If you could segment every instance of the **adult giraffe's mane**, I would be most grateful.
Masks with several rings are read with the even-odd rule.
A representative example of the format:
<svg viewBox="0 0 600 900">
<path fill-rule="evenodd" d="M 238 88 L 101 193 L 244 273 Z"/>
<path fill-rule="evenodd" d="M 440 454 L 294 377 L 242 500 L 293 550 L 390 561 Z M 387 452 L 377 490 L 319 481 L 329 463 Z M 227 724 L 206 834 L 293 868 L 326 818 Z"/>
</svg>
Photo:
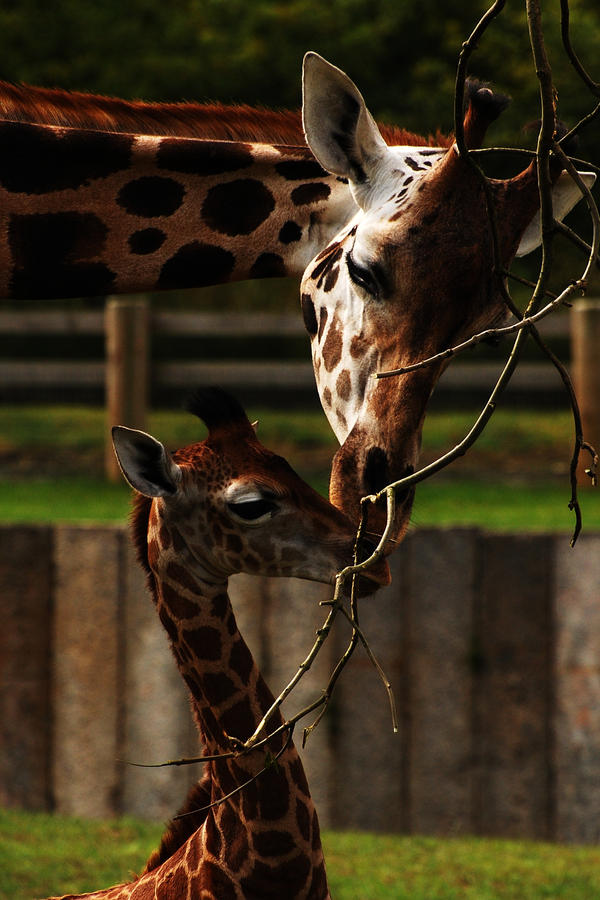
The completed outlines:
<svg viewBox="0 0 600 900">
<path fill-rule="evenodd" d="M 0 82 L 0 119 L 6 121 L 121 133 L 279 144 L 294 146 L 305 145 L 300 110 L 275 110 L 245 105 L 235 105 L 184 103 L 157 103 L 141 101 L 131 101 L 80 92 Z M 438 132 L 426 138 L 396 126 L 380 124 L 382 135 L 388 144 L 416 146 L 450 146 L 451 138 Z"/>
</svg>

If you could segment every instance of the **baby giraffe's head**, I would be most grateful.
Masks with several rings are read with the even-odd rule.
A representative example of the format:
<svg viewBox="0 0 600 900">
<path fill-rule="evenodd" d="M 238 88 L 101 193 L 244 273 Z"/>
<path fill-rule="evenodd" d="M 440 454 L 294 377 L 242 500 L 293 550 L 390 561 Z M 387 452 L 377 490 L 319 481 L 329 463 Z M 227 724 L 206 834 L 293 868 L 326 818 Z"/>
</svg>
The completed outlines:
<svg viewBox="0 0 600 900">
<path fill-rule="evenodd" d="M 240 404 L 221 389 L 207 388 L 195 392 L 187 408 L 202 419 L 210 431 L 206 439 L 170 454 L 158 440 L 143 432 L 120 426 L 113 427 L 113 444 L 125 479 L 142 496 L 137 500 L 134 524 L 141 561 L 159 578 L 175 566 L 188 572 L 191 582 L 221 584 L 232 574 L 242 572 L 272 576 L 292 576 L 333 584 L 337 573 L 352 562 L 356 528 L 350 520 L 303 481 L 285 460 L 263 447 Z M 382 560 L 365 571 L 360 593 L 370 593 L 390 581 L 388 564 Z"/>
</svg>

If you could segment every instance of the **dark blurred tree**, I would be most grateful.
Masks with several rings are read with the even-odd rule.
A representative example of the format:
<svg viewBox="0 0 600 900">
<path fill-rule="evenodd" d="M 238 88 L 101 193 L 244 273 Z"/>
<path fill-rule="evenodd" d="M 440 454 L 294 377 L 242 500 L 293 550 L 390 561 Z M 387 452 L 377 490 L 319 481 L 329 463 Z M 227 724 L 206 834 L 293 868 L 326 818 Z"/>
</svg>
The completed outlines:
<svg viewBox="0 0 600 900">
<path fill-rule="evenodd" d="M 298 106 L 300 102 L 300 69 L 303 52 L 313 48 L 348 72 L 358 83 L 375 115 L 421 132 L 452 129 L 452 94 L 457 59 L 461 44 L 488 5 L 480 0 L 443 3 L 438 0 L 265 0 L 184 0 L 169 5 L 160 0 L 106 0 L 84 3 L 79 0 L 6 0 L 0 11 L 0 78 L 146 99 L 236 101 L 275 106 Z M 521 125 L 538 117 L 537 86 L 530 58 L 523 2 L 509 4 L 487 32 L 470 65 L 474 73 L 514 96 L 513 108 L 494 129 L 495 141 L 522 143 Z M 590 108 L 589 98 L 571 70 L 560 47 L 558 2 L 547 3 L 545 27 L 562 113 L 571 123 Z M 600 7 L 595 0 L 571 0 L 573 41 L 584 62 L 594 67 L 600 30 Z"/>
</svg>

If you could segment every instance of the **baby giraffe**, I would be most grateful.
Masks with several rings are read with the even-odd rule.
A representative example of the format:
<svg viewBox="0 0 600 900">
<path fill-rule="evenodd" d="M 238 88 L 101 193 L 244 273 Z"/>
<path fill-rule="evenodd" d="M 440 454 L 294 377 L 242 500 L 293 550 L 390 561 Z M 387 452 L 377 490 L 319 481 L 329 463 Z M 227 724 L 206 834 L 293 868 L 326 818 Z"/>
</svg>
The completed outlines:
<svg viewBox="0 0 600 900">
<path fill-rule="evenodd" d="M 188 797 L 184 818 L 175 819 L 142 875 L 133 882 L 81 896 L 111 900 L 262 900 L 326 900 L 329 896 L 318 823 L 300 758 L 290 738 L 283 732 L 247 755 L 234 752 L 253 733 L 274 701 L 239 631 L 227 593 L 227 577 L 238 572 L 300 577 L 333 584 L 337 572 L 351 561 L 356 529 L 349 520 L 301 480 L 285 461 L 263 447 L 240 405 L 222 390 L 206 389 L 195 394 L 188 408 L 208 425 L 208 438 L 171 454 L 151 435 L 119 426 L 113 429 L 114 447 L 125 478 L 138 493 L 131 522 L 139 559 L 145 570 L 160 619 L 168 634 L 178 667 L 188 687 L 206 755 L 230 754 L 205 764 L 205 775 Z M 383 560 L 368 570 L 364 591 L 371 592 L 389 581 L 389 569 Z M 278 711 L 268 721 L 269 734 L 283 722 Z"/>
</svg>

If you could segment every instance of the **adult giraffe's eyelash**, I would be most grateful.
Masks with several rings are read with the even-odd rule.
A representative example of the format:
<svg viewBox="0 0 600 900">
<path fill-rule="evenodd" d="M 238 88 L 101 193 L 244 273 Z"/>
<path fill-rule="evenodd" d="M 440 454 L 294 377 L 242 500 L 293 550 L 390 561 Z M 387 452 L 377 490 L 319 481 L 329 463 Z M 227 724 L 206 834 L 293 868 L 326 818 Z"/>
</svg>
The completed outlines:
<svg viewBox="0 0 600 900">
<path fill-rule="evenodd" d="M 277 503 L 265 498 L 259 499 L 227 503 L 229 510 L 239 517 L 246 521 L 251 521 L 259 519 L 272 514 L 278 509 Z"/>
<path fill-rule="evenodd" d="M 377 280 L 369 269 L 358 265 L 354 260 L 350 252 L 346 252 L 346 263 L 350 278 L 354 284 L 364 290 L 375 299 L 379 299 L 381 295 L 381 289 Z"/>
</svg>

